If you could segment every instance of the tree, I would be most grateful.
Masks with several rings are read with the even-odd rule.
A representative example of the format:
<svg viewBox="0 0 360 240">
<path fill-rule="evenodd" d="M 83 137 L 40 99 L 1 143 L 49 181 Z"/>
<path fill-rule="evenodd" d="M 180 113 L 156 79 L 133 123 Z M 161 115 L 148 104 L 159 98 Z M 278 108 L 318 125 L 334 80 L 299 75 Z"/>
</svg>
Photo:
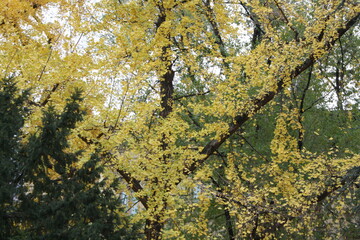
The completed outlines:
<svg viewBox="0 0 360 240">
<path fill-rule="evenodd" d="M 2 49 L 9 54 L 3 56 L 4 74 L 16 73 L 21 84 L 35 85 L 36 90 L 30 103 L 35 110 L 30 122 L 39 121 L 42 112 L 38 110 L 51 102 L 57 109 L 64 105 L 63 97 L 69 95 L 73 87 L 83 87 L 86 93 L 85 104 L 90 114 L 77 127 L 71 147 L 75 149 L 101 145 L 109 158 L 108 166 L 120 180 L 124 180 L 131 191 L 126 188 L 119 190 L 138 199 L 141 204 L 137 216 L 146 220 L 145 232 L 147 239 L 172 238 L 250 238 L 281 237 L 312 234 L 310 229 L 318 228 L 327 216 L 326 207 L 342 208 L 335 215 L 338 220 L 357 199 L 343 204 L 358 182 L 358 149 L 353 147 L 339 151 L 350 138 L 339 130 L 357 128 L 356 119 L 348 116 L 358 116 L 358 106 L 351 100 L 345 110 L 342 97 L 348 88 L 358 89 L 358 82 L 350 83 L 345 75 L 358 76 L 355 58 L 347 57 L 341 43 L 347 38 L 359 39 L 355 29 L 353 35 L 346 35 L 359 21 L 359 6 L 356 1 L 348 0 L 294 2 L 285 0 L 220 2 L 208 1 L 120 1 L 106 0 L 90 3 L 61 0 L 28 2 L 17 0 L 12 6 L 14 10 L 1 25 L 3 38 Z M 332 110 L 326 102 L 327 82 L 332 86 L 338 97 L 338 107 L 342 113 Z M 209 230 L 211 213 L 219 208 L 225 214 L 218 232 Z M 331 120 L 328 126 L 312 124 L 318 115 Z M 44 17 L 49 10 L 61 17 L 49 20 Z M 324 235 L 339 234 L 324 230 Z M 355 46 L 351 51 L 358 52 Z"/>
<path fill-rule="evenodd" d="M 14 83 L 11 79 L 4 79 L 0 84 L 0 153 L 0 210 L 0 235 L 2 239 L 8 239 L 8 236 L 13 235 L 16 231 L 13 227 L 13 220 L 11 219 L 18 217 L 13 214 L 16 208 L 16 197 L 21 189 L 18 184 L 19 182 L 20 170 L 22 167 L 21 163 L 18 158 L 19 150 L 20 152 L 21 130 L 24 123 L 24 119 L 26 112 L 24 105 L 28 92 L 24 92 L 17 96 L 17 90 Z"/>
<path fill-rule="evenodd" d="M 89 160 L 83 159 L 82 152 L 69 152 L 68 136 L 75 127 L 77 122 L 81 121 L 84 113 L 79 104 L 82 100 L 80 91 L 75 92 L 68 101 L 63 111 L 60 115 L 51 106 L 45 111 L 39 133 L 31 135 L 25 145 L 19 139 L 24 117 L 23 113 L 25 93 L 16 99 L 17 90 L 12 80 L 5 80 L 2 95 L 5 100 L 5 104 L 1 111 L 3 132 L 10 132 L 4 135 L 4 140 L 2 150 L 10 154 L 4 154 L 1 164 L 2 169 L 6 170 L 3 176 L 8 181 L 2 185 L 2 189 L 9 190 L 1 192 L 7 193 L 4 203 L 2 219 L 8 220 L 2 232 L 3 239 L 120 239 L 135 239 L 137 235 L 136 229 L 131 227 L 129 220 L 123 213 L 122 203 L 116 192 L 118 182 L 109 183 L 104 176 L 104 168 L 99 166 L 100 158 L 104 158 L 99 150 L 91 155 Z M 6 166 L 12 164 L 11 168 Z"/>
</svg>

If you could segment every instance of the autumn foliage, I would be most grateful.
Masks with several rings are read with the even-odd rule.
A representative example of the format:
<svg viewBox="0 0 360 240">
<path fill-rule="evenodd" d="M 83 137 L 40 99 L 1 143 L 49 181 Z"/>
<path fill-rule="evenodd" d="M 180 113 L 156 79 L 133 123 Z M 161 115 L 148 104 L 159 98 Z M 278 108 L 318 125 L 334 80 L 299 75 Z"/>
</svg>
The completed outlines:
<svg viewBox="0 0 360 240">
<path fill-rule="evenodd" d="M 359 2 L 352 0 L 312 0 L 306 1 L 272 0 L 233 1 L 185 0 L 117 0 L 2 0 L 0 6 L 0 67 L 3 78 L 14 77 L 19 89 L 30 89 L 30 95 L 25 105 L 30 111 L 22 128 L 22 141 L 27 141 L 42 124 L 44 109 L 51 105 L 54 111 L 62 110 L 76 88 L 83 90 L 82 111 L 87 112 L 68 137 L 68 152 L 82 151 L 84 160 L 101 149 L 101 163 L 105 168 L 104 176 L 119 183 L 114 190 L 120 196 L 125 196 L 131 222 L 143 225 L 144 239 L 350 239 L 359 234 L 360 220 L 358 216 L 360 163 L 359 92 Z"/>
</svg>

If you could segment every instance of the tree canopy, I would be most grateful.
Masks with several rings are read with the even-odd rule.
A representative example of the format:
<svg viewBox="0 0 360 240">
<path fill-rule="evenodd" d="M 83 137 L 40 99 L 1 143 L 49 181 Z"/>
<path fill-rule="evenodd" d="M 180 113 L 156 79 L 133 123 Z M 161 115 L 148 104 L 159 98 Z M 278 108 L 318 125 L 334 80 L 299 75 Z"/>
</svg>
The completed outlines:
<svg viewBox="0 0 360 240">
<path fill-rule="evenodd" d="M 360 6 L 357 0 L 316 0 L 302 1 L 280 0 L 224 1 L 198 0 L 130 0 L 126 1 L 116 0 L 5 0 L 0 2 L 0 68 L 4 78 L 14 76 L 20 89 L 32 89 L 24 103 L 27 110 L 24 125 L 12 125 L 14 141 L 28 141 L 35 144 L 31 136 L 36 136 L 39 126 L 49 126 L 59 121 L 68 124 L 66 120 L 44 112 L 51 105 L 50 112 L 62 111 L 76 88 L 83 89 L 82 109 L 87 114 L 61 138 L 53 142 L 54 154 L 65 164 L 55 168 L 59 171 L 65 166 L 70 166 L 78 151 L 82 152 L 80 159 L 94 159 L 91 154 L 104 165 L 104 175 L 119 182 L 113 189 L 116 194 L 126 196 L 133 222 L 143 224 L 146 239 L 288 239 L 353 237 L 357 235 L 360 222 L 358 217 L 360 160 L 359 95 L 359 23 Z M 0 151 L 5 154 L 4 164 L 15 164 L 11 157 L 17 150 L 8 141 Z M 35 179 L 47 182 L 49 167 L 45 162 L 43 172 L 34 172 Z M 41 145 L 38 150 L 45 151 L 48 146 Z"/>
</svg>

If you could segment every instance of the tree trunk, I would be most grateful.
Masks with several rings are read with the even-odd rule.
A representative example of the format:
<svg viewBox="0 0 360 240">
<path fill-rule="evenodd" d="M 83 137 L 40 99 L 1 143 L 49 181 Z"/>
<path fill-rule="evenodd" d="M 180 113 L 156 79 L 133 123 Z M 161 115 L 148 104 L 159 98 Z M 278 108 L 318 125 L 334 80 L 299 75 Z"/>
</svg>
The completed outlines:
<svg viewBox="0 0 360 240">
<path fill-rule="evenodd" d="M 161 239 L 161 231 L 163 227 L 163 223 L 160 222 L 160 216 L 155 216 L 155 220 L 151 220 L 147 219 L 146 222 L 145 231 L 146 239 L 149 240 L 156 240 Z"/>
</svg>

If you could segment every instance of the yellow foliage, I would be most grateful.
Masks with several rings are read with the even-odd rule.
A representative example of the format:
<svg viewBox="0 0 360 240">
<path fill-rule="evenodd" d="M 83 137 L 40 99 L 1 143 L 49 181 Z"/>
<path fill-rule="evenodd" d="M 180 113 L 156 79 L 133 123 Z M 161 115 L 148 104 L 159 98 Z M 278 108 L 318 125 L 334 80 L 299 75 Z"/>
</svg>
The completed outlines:
<svg viewBox="0 0 360 240">
<path fill-rule="evenodd" d="M 146 1 L 135 0 L 127 1 L 104 0 L 92 1 L 48 0 L 1 0 L 0 5 L 0 69 L 3 76 L 14 75 L 22 89 L 31 88 L 30 106 L 33 111 L 26 124 L 26 133 L 34 132 L 41 121 L 42 110 L 49 104 L 60 110 L 75 88 L 83 89 L 84 105 L 87 114 L 70 137 L 71 150 L 84 150 L 89 154 L 99 145 L 112 156 L 112 162 L 107 162 L 111 175 L 126 180 L 126 187 L 121 190 L 131 197 L 137 198 L 141 204 L 136 219 L 143 218 L 162 225 L 163 239 L 185 239 L 189 235 L 203 239 L 213 239 L 207 215 L 215 203 L 229 210 L 238 236 L 249 237 L 257 226 L 264 240 L 276 236 L 265 228 L 273 221 L 290 231 L 296 231 L 290 223 L 293 218 L 310 225 L 312 219 L 301 218 L 313 209 L 322 193 L 340 188 L 342 183 L 331 176 L 345 176 L 348 170 L 359 165 L 358 156 L 350 152 L 348 158 L 333 158 L 331 154 L 307 152 L 298 148 L 298 138 L 294 134 L 305 130 L 300 122 L 302 109 L 284 104 L 277 117 L 272 139 L 268 147 L 272 153 L 265 157 L 258 153 L 252 155 L 243 150 L 246 140 L 245 124 L 264 112 L 280 92 L 289 100 L 294 80 L 328 52 L 337 39 L 346 32 L 360 11 L 360 6 L 353 1 L 263 1 L 257 0 L 237 2 L 154 0 Z M 48 14 L 54 14 L 54 20 L 49 20 Z M 256 38 L 256 31 L 261 31 L 261 37 Z M 220 186 L 215 186 L 215 180 L 221 182 Z M 346 206 L 338 204 L 339 211 Z M 328 186 L 327 182 L 338 183 Z M 322 78 L 317 72 L 316 78 Z M 348 118 L 353 119 L 349 111 Z M 315 135 L 322 135 L 316 130 Z"/>
</svg>

